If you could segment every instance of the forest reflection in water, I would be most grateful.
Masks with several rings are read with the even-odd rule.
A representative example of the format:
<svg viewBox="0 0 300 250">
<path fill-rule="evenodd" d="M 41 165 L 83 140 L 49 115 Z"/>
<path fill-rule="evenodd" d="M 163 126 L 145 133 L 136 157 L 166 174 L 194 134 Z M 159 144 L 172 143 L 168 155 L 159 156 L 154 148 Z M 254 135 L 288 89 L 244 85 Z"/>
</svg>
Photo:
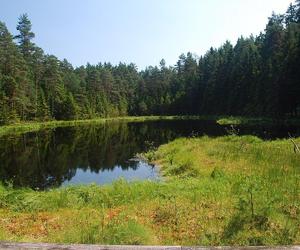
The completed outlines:
<svg viewBox="0 0 300 250">
<path fill-rule="evenodd" d="M 100 184 L 109 183 L 121 177 L 128 180 L 141 179 L 159 179 L 159 174 L 155 167 L 143 162 L 131 159 L 137 154 L 145 151 L 152 147 L 156 147 L 178 137 L 198 135 L 220 136 L 227 133 L 225 128 L 212 121 L 183 121 L 178 121 L 124 122 L 112 122 L 99 125 L 90 125 L 43 130 L 38 132 L 4 137 L 0 138 L 0 181 L 4 183 L 10 183 L 14 186 L 28 187 L 42 189 L 70 184 L 84 184 L 94 182 Z M 289 132 L 299 133 L 299 129 L 272 126 L 266 127 L 256 126 L 239 128 L 240 134 L 255 134 L 262 137 L 284 137 Z"/>
</svg>

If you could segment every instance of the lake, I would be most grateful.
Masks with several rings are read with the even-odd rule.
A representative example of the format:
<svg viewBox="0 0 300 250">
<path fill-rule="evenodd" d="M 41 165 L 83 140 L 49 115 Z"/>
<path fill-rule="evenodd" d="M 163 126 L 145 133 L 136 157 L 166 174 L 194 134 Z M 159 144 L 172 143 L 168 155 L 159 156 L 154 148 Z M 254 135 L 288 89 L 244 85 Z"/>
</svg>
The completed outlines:
<svg viewBox="0 0 300 250">
<path fill-rule="evenodd" d="M 30 187 L 36 189 L 43 189 L 73 184 L 87 184 L 91 183 L 102 184 L 110 183 L 120 178 L 128 180 L 160 180 L 158 168 L 135 158 L 136 154 L 143 152 L 179 137 L 186 136 L 198 136 L 202 135 L 219 136 L 228 134 L 229 126 L 222 126 L 213 121 L 189 120 L 173 120 L 171 121 L 123 122 L 119 121 L 96 125 L 82 125 L 74 127 L 68 127 L 51 129 L 11 136 L 4 136 L 0 138 L 0 182 L 18 187 Z M 300 136 L 300 127 L 291 127 L 275 125 L 251 126 L 234 126 L 240 135 L 253 134 L 265 139 L 284 138 L 290 133 L 294 136 Z"/>
</svg>

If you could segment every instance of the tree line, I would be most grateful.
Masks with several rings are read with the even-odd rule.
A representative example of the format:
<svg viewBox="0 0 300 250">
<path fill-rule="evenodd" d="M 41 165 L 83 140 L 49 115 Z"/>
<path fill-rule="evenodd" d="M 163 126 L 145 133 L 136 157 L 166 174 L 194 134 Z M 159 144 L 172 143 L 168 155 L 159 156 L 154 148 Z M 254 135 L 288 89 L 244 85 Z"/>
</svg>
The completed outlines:
<svg viewBox="0 0 300 250">
<path fill-rule="evenodd" d="M 116 66 L 109 63 L 89 64 L 75 68 L 65 59 L 61 61 L 53 55 L 48 55 L 32 41 L 35 35 L 32 31 L 32 26 L 27 14 L 20 16 L 17 26 L 18 35 L 14 36 L 10 33 L 4 23 L 0 21 L 0 124 L 7 124 L 22 121 L 33 121 L 83 119 L 130 115 L 225 115 L 264 116 L 278 118 L 283 118 L 299 116 L 300 112 L 300 0 L 296 0 L 296 4 L 290 4 L 286 12 L 280 15 L 273 13 L 269 19 L 264 32 L 255 37 L 240 37 L 234 46 L 228 40 L 220 48 L 210 48 L 205 55 L 198 57 L 190 53 L 180 55 L 178 61 L 175 66 L 167 66 L 163 58 L 158 66 L 150 66 L 139 72 L 135 64 L 120 63 Z"/>
</svg>

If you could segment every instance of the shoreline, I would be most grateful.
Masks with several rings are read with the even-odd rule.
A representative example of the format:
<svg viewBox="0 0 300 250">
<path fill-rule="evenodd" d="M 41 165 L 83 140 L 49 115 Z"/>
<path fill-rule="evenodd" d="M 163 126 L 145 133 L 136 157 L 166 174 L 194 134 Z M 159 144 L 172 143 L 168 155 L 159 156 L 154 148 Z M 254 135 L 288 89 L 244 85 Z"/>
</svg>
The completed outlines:
<svg viewBox="0 0 300 250">
<path fill-rule="evenodd" d="M 277 120 L 270 118 L 255 117 L 223 116 L 203 116 L 184 115 L 180 116 L 128 116 L 120 117 L 98 118 L 93 119 L 73 120 L 45 121 L 41 122 L 33 121 L 0 126 L 0 137 L 6 135 L 20 134 L 29 132 L 33 132 L 45 129 L 61 127 L 68 127 L 84 125 L 93 124 L 102 124 L 108 122 L 118 121 L 131 122 L 138 122 L 166 120 L 201 120 L 214 121 L 218 124 L 222 126 L 229 125 L 270 125 L 274 124 L 291 125 L 300 125 L 300 119 L 298 118 Z"/>
<path fill-rule="evenodd" d="M 44 129 L 62 127 L 70 127 L 79 125 L 98 124 L 102 124 L 108 122 L 118 121 L 133 122 L 155 121 L 162 120 L 186 120 L 204 119 L 203 117 L 193 116 L 126 116 L 122 117 L 98 118 L 94 119 L 72 120 L 58 120 L 60 121 L 53 120 L 53 121 L 35 122 L 37 121 L 20 123 L 15 124 L 0 126 L 0 136 L 15 134 L 19 134 L 38 131 Z"/>
</svg>

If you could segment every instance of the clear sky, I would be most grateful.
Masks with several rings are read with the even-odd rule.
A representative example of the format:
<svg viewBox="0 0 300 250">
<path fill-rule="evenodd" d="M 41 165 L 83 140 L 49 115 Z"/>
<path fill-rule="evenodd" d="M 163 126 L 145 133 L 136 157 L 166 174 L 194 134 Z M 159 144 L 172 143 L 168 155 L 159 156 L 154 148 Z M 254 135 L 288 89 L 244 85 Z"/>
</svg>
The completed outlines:
<svg viewBox="0 0 300 250">
<path fill-rule="evenodd" d="M 257 35 L 264 30 L 268 18 L 272 12 L 281 13 L 285 12 L 291 0 L 0 0 L 0 20 L 5 22 L 11 32 L 15 34 L 17 20 L 20 14 L 27 13 L 33 24 L 33 30 L 37 36 L 33 41 L 47 53 L 56 55 L 60 59 L 66 58 L 75 66 L 84 65 L 88 62 L 93 64 L 106 61 L 116 64 L 121 61 L 127 63 L 134 62 L 141 69 L 148 65 L 157 65 L 163 57 L 169 65 L 174 65 L 181 53 L 191 52 L 200 55 L 206 52 L 211 46 L 218 47 L 228 39 L 234 44 L 239 36 Z"/>
</svg>

